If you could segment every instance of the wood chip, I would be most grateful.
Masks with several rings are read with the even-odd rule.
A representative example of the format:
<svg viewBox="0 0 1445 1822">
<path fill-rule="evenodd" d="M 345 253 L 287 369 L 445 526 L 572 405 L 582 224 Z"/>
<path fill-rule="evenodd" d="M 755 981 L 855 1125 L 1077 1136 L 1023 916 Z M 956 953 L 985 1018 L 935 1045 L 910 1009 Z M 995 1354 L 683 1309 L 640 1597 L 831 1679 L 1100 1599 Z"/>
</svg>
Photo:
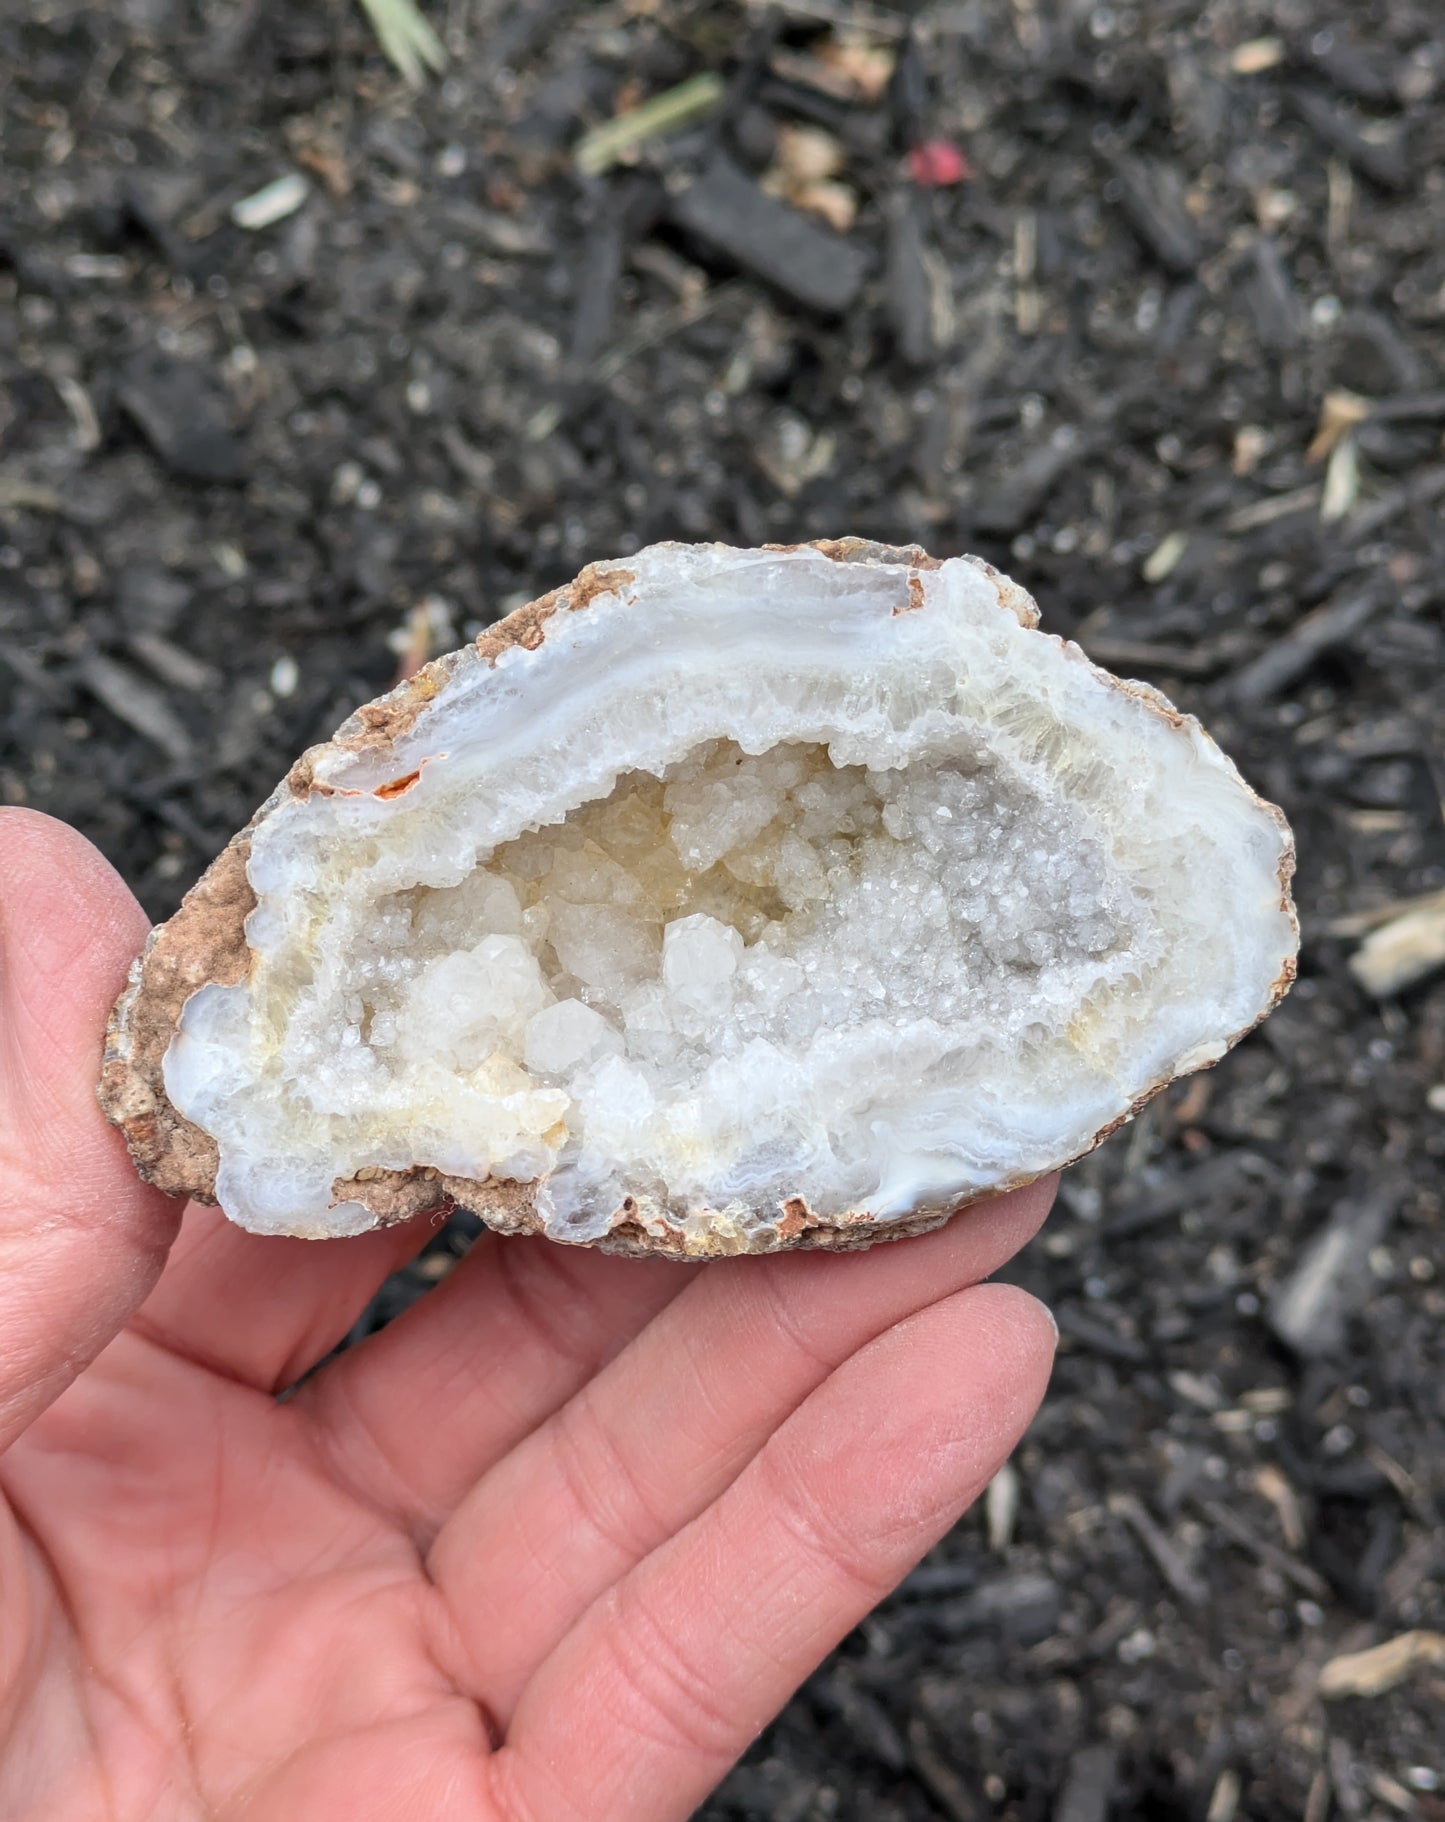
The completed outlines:
<svg viewBox="0 0 1445 1822">
<path fill-rule="evenodd" d="M 848 162 L 846 152 L 836 137 L 819 127 L 785 124 L 779 128 L 777 138 L 776 170 L 782 182 L 784 194 L 815 181 L 836 176 Z"/>
<path fill-rule="evenodd" d="M 850 34 L 881 39 L 895 39 L 905 37 L 910 28 L 906 16 L 854 0 L 744 0 L 749 11 L 765 16 L 775 10 L 787 15 L 818 21 Z"/>
<path fill-rule="evenodd" d="M 828 179 L 821 179 L 804 185 L 796 191 L 792 199 L 797 207 L 820 217 L 837 233 L 846 233 L 855 222 L 859 205 L 858 193 L 848 185 Z"/>
<path fill-rule="evenodd" d="M 1378 1768 L 1371 1768 L 1367 1773 L 1367 1783 L 1375 1795 L 1402 1814 L 1408 1816 L 1416 1816 L 1419 1812 L 1414 1796 L 1402 1783 Z"/>
<path fill-rule="evenodd" d="M 1222 1409 L 1225 1401 L 1216 1383 L 1183 1369 L 1176 1369 L 1167 1375 L 1168 1383 L 1178 1396 L 1201 1409 L 1212 1412 Z"/>
<path fill-rule="evenodd" d="M 899 188 L 884 203 L 887 226 L 885 307 L 900 355 L 913 366 L 931 366 L 954 339 L 955 325 L 952 288 L 947 265 L 934 245 L 914 196 Z"/>
<path fill-rule="evenodd" d="M 1230 67 L 1236 74 L 1247 75 L 1259 74 L 1279 64 L 1285 58 L 1286 48 L 1282 40 L 1274 37 L 1261 37 L 1244 42 L 1237 46 L 1230 57 Z"/>
<path fill-rule="evenodd" d="M 1330 1804 L 1329 1776 L 1325 1770 L 1321 1769 L 1316 1774 L 1311 1783 L 1306 1802 L 1303 1822 L 1326 1822 Z"/>
<path fill-rule="evenodd" d="M 1320 1575 L 1268 1540 L 1256 1536 L 1246 1523 L 1221 1501 L 1203 1501 L 1201 1508 L 1210 1522 L 1258 1560 L 1293 1582 L 1312 1598 L 1322 1599 L 1328 1596 L 1328 1585 Z"/>
<path fill-rule="evenodd" d="M 1013 242 L 1015 291 L 1014 309 L 1016 326 L 1020 335 L 1031 336 L 1037 332 L 1042 322 L 1044 303 L 1043 293 L 1034 281 L 1037 269 L 1038 216 L 1034 210 L 1023 210 L 1015 221 Z"/>
<path fill-rule="evenodd" d="M 101 447 L 102 437 L 94 406 L 86 390 L 72 375 L 57 374 L 52 376 L 52 382 L 70 416 L 75 434 L 76 447 L 84 453 L 90 453 Z"/>
<path fill-rule="evenodd" d="M 1208 1599 L 1208 1587 L 1137 1498 L 1133 1494 L 1124 1493 L 1110 1497 L 1109 1510 L 1126 1521 L 1144 1545 L 1172 1589 L 1190 1607 L 1202 1607 Z"/>
<path fill-rule="evenodd" d="M 1346 531 L 1346 540 L 1350 545 L 1357 546 L 1374 537 L 1397 518 L 1410 511 L 1426 508 L 1445 495 L 1445 465 L 1418 472 L 1354 516 Z"/>
<path fill-rule="evenodd" d="M 837 80 L 847 85 L 851 97 L 872 104 L 882 99 L 892 78 L 897 60 L 896 52 L 890 47 L 875 43 L 856 35 L 834 36 L 823 43 L 816 52 L 817 61 Z"/>
<path fill-rule="evenodd" d="M 719 153 L 697 179 L 671 199 L 669 209 L 673 222 L 751 272 L 777 286 L 797 302 L 831 315 L 846 312 L 859 292 L 870 263 L 868 252 L 763 192 L 745 171 Z"/>
<path fill-rule="evenodd" d="M 1303 311 L 1284 256 L 1273 236 L 1265 232 L 1256 242 L 1250 271 L 1241 294 L 1252 316 L 1261 349 L 1267 354 L 1282 355 L 1294 349 L 1303 337 Z"/>
<path fill-rule="evenodd" d="M 54 487 L 22 477 L 0 475 L 0 514 L 10 510 L 63 515 L 64 505 L 61 494 Z"/>
<path fill-rule="evenodd" d="M 1343 156 L 1359 172 L 1384 189 L 1400 193 L 1409 187 L 1413 175 L 1412 167 L 1398 135 L 1387 140 L 1379 140 L 1368 136 L 1331 100 L 1313 90 L 1300 86 L 1289 90 L 1289 98 L 1295 112 L 1329 148 Z"/>
<path fill-rule="evenodd" d="M 1323 523 L 1336 523 L 1348 515 L 1358 500 L 1360 480 L 1357 443 L 1353 435 L 1345 435 L 1330 454 L 1321 501 L 1320 518 Z"/>
<path fill-rule="evenodd" d="M 997 476 L 984 488 L 973 509 L 973 525 L 978 532 L 1010 538 L 1032 522 L 1061 478 L 1080 463 L 1093 445 L 1074 425 L 1061 425 L 1010 469 Z"/>
<path fill-rule="evenodd" d="M 93 652 L 82 656 L 76 666 L 77 677 L 91 694 L 129 727 L 149 740 L 177 765 L 189 762 L 194 750 L 192 738 L 160 693 L 122 663 Z"/>
<path fill-rule="evenodd" d="M 1325 1698 L 1352 1696 L 1374 1697 L 1395 1688 L 1421 1668 L 1445 1666 L 1445 1634 L 1422 1630 L 1412 1630 L 1372 1648 L 1335 1657 L 1322 1666 L 1318 1682 L 1318 1693 Z"/>
<path fill-rule="evenodd" d="M 281 176 L 254 193 L 236 202 L 230 210 L 230 218 L 235 225 L 247 231 L 259 231 L 287 218 L 301 208 L 310 193 L 310 182 L 299 173 L 293 172 Z"/>
<path fill-rule="evenodd" d="M 836 179 L 848 159 L 844 148 L 834 136 L 819 128 L 804 126 L 783 126 L 778 133 L 776 160 L 761 179 L 761 190 L 823 220 L 840 235 L 852 228 L 859 205 L 858 193 L 848 184 Z"/>
<path fill-rule="evenodd" d="M 1081 1748 L 1071 1757 L 1063 1789 L 1053 1813 L 1052 1822 L 1106 1822 L 1117 1779 L 1118 1755 L 1113 1746 L 1096 1746 Z"/>
<path fill-rule="evenodd" d="M 1206 1822 L 1233 1822 L 1237 1813 L 1241 1789 L 1241 1782 L 1237 1772 L 1227 1768 L 1219 1776 L 1215 1783 L 1206 1815 Z"/>
<path fill-rule="evenodd" d="M 192 481 L 240 484 L 247 474 L 245 449 L 233 425 L 230 397 L 218 373 L 207 366 L 177 358 L 157 348 L 141 348 L 123 363 L 116 376 L 115 396 L 124 413 L 133 421 L 163 466 L 173 475 Z"/>
<path fill-rule="evenodd" d="M 809 1695 L 824 1711 L 836 1715 L 863 1749 L 889 1771 L 896 1775 L 908 1766 L 908 1748 L 884 1705 L 876 1696 L 859 1686 L 841 1665 L 837 1670 L 826 1671 L 810 1682 Z"/>
<path fill-rule="evenodd" d="M 1217 650 L 1101 636 L 1091 636 L 1078 640 L 1091 660 L 1109 669 L 1124 670 L 1134 667 L 1177 674 L 1184 677 L 1202 677 L 1220 669 L 1222 660 Z"/>
<path fill-rule="evenodd" d="M 1445 889 L 1431 893 L 1400 898 L 1378 906 L 1336 918 L 1324 926 L 1325 933 L 1332 937 L 1360 937 L 1391 923 L 1407 913 L 1422 909 L 1438 910 L 1445 915 Z M 1354 750 L 1341 740 L 1341 744 L 1348 751 Z"/>
<path fill-rule="evenodd" d="M 1255 425 L 1243 425 L 1234 435 L 1231 464 L 1234 474 L 1245 477 L 1254 473 L 1260 461 L 1269 448 L 1269 435 L 1262 427 Z"/>
<path fill-rule="evenodd" d="M 1375 998 L 1389 998 L 1445 964 L 1445 894 L 1435 894 L 1372 931 L 1349 961 L 1350 970 L 1361 986 Z"/>
<path fill-rule="evenodd" d="M 1361 630 L 1383 603 L 1383 594 L 1379 589 L 1367 588 L 1357 593 L 1350 593 L 1307 614 L 1260 657 L 1240 671 L 1233 684 L 1234 699 L 1244 703 L 1262 701 L 1282 691 L 1302 677 L 1323 653 L 1347 642 Z"/>
<path fill-rule="evenodd" d="M 1140 240 L 1166 270 L 1178 277 L 1193 276 L 1202 256 L 1202 244 L 1193 219 L 1188 210 L 1179 173 L 1174 167 L 1127 155 L 1110 160 L 1118 187 L 1120 209 Z"/>
<path fill-rule="evenodd" d="M 162 682 L 191 694 L 199 694 L 218 687 L 222 680 L 218 670 L 159 635 L 142 631 L 132 635 L 126 642 L 131 653 L 150 669 Z"/>
<path fill-rule="evenodd" d="M 1303 1548 L 1306 1535 L 1301 1506 L 1294 1488 L 1282 1471 L 1274 1463 L 1266 1463 L 1260 1467 L 1254 1478 L 1256 1490 L 1274 1508 L 1286 1544 L 1290 1550 L 1298 1551 Z"/>
<path fill-rule="evenodd" d="M 1143 564 L 1141 572 L 1144 580 L 1152 584 L 1157 584 L 1165 580 L 1177 566 L 1189 547 L 1190 538 L 1188 533 L 1177 530 L 1168 533 L 1153 550 Z"/>
<path fill-rule="evenodd" d="M 985 1510 L 989 1547 L 998 1554 L 1007 1550 L 1012 1539 L 1019 1504 L 1020 1488 L 1018 1475 L 1011 1463 L 1005 1463 L 989 1483 L 985 1495 Z"/>
<path fill-rule="evenodd" d="M 1321 491 L 1317 483 L 1284 493 L 1270 496 L 1234 511 L 1224 519 L 1224 531 L 1234 534 L 1254 530 L 1296 513 L 1313 511 L 1318 505 Z"/>
<path fill-rule="evenodd" d="M 6 666 L 23 683 L 52 705 L 60 707 L 66 703 L 67 690 L 47 673 L 40 661 L 27 651 L 0 637 L 0 663 Z"/>
<path fill-rule="evenodd" d="M 926 1723 L 921 1716 L 915 1716 L 908 1724 L 908 1743 L 914 1768 L 920 1781 L 951 1822 L 977 1822 L 980 1813 L 970 1786 L 948 1762 L 938 1748 Z"/>
<path fill-rule="evenodd" d="M 1372 407 L 1370 401 L 1347 389 L 1335 389 L 1326 394 L 1322 403 L 1316 431 L 1306 453 L 1306 461 L 1316 463 L 1329 457 L 1346 433 L 1371 415 Z"/>
<path fill-rule="evenodd" d="M 1304 1359 L 1322 1359 L 1334 1353 L 1343 1342 L 1348 1319 L 1366 1295 L 1370 1286 L 1369 1252 L 1385 1238 L 1401 1198 L 1399 1182 L 1387 1181 L 1374 1184 L 1359 1195 L 1343 1197 L 1304 1247 L 1295 1266 L 1277 1288 L 1270 1301 L 1266 1321 L 1278 1339 Z"/>
</svg>

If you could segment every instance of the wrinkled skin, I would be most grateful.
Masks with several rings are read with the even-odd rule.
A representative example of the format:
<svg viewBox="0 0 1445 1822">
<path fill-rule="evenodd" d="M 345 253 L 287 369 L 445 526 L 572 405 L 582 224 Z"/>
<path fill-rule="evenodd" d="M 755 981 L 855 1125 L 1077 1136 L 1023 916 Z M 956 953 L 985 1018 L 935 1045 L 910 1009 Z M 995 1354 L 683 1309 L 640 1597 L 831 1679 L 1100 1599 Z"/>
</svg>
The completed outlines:
<svg viewBox="0 0 1445 1822">
<path fill-rule="evenodd" d="M 430 1223 L 324 1244 L 257 1238 L 194 1205 L 184 1214 L 138 1181 L 93 1098 L 104 1019 L 146 923 L 121 881 L 79 836 L 29 811 L 0 810 L 0 1562 L 0 1813 L 12 1822 L 288 1822 L 346 1817 L 349 1822 L 651 1822 L 686 1816 L 819 1659 L 951 1525 L 1012 1449 L 1043 1392 L 1055 1335 L 1046 1311 L 1017 1289 L 981 1284 L 1041 1223 L 1052 1186 L 1018 1192 L 921 1239 L 849 1256 L 795 1255 L 694 1268 L 610 1259 L 536 1240 L 486 1239 L 422 1305 L 279 1400 L 346 1333 L 382 1277 L 424 1244 Z"/>
</svg>

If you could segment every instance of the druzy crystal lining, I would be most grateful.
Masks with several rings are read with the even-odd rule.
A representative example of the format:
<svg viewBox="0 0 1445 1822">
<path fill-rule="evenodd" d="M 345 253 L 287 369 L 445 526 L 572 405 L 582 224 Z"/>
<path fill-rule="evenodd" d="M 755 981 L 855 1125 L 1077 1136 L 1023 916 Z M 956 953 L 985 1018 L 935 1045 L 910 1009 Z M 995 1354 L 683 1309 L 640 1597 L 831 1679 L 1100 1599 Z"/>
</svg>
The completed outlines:
<svg viewBox="0 0 1445 1822">
<path fill-rule="evenodd" d="M 709 741 L 658 776 L 630 772 L 604 797 L 490 852 L 456 885 L 403 884 L 368 901 L 349 929 L 339 997 L 263 959 L 246 987 L 208 989 L 189 1004 L 165 1076 L 174 1102 L 240 1148 L 261 1139 L 274 1112 L 298 1094 L 327 1115 L 328 1146 L 317 1154 L 312 1195 L 329 1189 L 338 1141 L 365 1167 L 406 1168 L 420 1153 L 450 1175 L 545 1181 L 549 1227 L 580 1240 L 600 1237 L 626 1194 L 641 1195 L 684 1221 L 694 1208 L 731 1205 L 743 1223 L 766 1223 L 799 1180 L 818 1214 L 836 1215 L 865 1200 L 884 1212 L 913 1205 L 913 1171 L 936 1143 L 910 1103 L 920 1078 L 955 1106 L 987 1096 L 999 1049 L 1046 1052 L 1053 1009 L 1084 1006 L 1156 965 L 1163 941 L 1148 904 L 1068 800 L 1048 800 L 958 734 L 950 745 L 890 771 L 832 764 L 823 745 L 789 742 L 752 757 L 730 740 Z M 217 1111 L 196 1095 L 196 1065 L 232 1054 L 256 1008 L 285 1001 L 285 1045 L 270 1048 L 252 1084 Z M 945 1154 L 984 1181 L 1000 1157 L 946 1133 Z M 223 1142 L 222 1198 L 256 1197 L 227 1167 Z M 904 1065 L 906 1093 L 888 1088 Z"/>
</svg>

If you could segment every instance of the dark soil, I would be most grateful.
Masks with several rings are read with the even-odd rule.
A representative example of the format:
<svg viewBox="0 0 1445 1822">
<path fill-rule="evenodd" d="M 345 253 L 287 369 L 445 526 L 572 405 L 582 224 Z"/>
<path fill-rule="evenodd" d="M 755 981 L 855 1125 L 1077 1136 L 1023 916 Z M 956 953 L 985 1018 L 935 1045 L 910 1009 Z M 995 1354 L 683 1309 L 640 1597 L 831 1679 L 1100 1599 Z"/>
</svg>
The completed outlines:
<svg viewBox="0 0 1445 1822">
<path fill-rule="evenodd" d="M 1331 1655 L 1444 1621 L 1441 1159 L 1445 1152 L 1445 977 L 1376 1003 L 1355 985 L 1339 920 L 1445 886 L 1445 22 L 1437 1 L 959 0 L 856 12 L 898 63 L 873 101 L 819 88 L 818 54 L 849 0 L 796 0 L 776 14 L 719 0 L 431 0 L 454 54 L 446 78 L 412 97 L 380 59 L 359 10 L 339 0 L 5 0 L 0 24 L 0 799 L 50 810 L 88 833 L 161 917 L 302 748 L 396 677 L 402 647 L 442 649 L 581 566 L 663 537 L 752 543 L 854 533 L 990 557 L 1039 595 L 1048 626 L 1197 711 L 1299 832 L 1303 978 L 1285 1008 L 1216 1071 L 1177 1090 L 1067 1179 L 1051 1230 L 1015 1270 L 1057 1310 L 1065 1340 L 1050 1397 L 990 1510 L 971 1517 L 814 1678 L 703 1813 L 770 1822 L 1445 1817 L 1444 1672 L 1424 1669 L 1387 1694 L 1321 1703 L 1317 1670 Z M 723 112 L 596 180 L 574 175 L 577 136 L 621 106 L 707 70 L 728 82 Z M 798 122 L 832 134 L 858 214 L 842 236 L 763 197 L 756 182 Z M 305 206 L 269 227 L 235 226 L 231 206 L 290 170 L 311 179 Z M 368 1320 L 412 1296 L 466 1240 L 454 1227 Z M 1327 395 L 1359 418 L 1332 460 L 1312 450 Z"/>
</svg>

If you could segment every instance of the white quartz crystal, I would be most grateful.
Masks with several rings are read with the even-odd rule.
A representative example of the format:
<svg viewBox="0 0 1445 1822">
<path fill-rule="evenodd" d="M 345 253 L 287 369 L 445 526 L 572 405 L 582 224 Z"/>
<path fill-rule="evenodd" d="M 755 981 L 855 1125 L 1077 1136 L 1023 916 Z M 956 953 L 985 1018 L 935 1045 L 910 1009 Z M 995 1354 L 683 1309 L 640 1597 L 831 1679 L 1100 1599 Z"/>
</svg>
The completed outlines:
<svg viewBox="0 0 1445 1822">
<path fill-rule="evenodd" d="M 616 589 L 545 620 L 543 640 L 461 664 L 388 751 L 320 748 L 311 794 L 277 801 L 253 830 L 249 977 L 192 995 L 164 1066 L 170 1100 L 219 1143 L 218 1200 L 242 1225 L 270 1232 L 354 1231 L 373 1217 L 332 1187 L 368 1171 L 428 1166 L 453 1178 L 531 1182 L 550 1234 L 578 1242 L 606 1237 L 627 1205 L 647 1230 L 762 1244 L 791 1197 L 824 1220 L 865 1212 L 880 1226 L 1044 1172 L 1076 1155 L 1170 1075 L 1214 1059 L 1270 1005 L 1295 944 L 1286 890 L 1288 834 L 1197 726 L 1021 621 L 1017 594 L 969 559 L 931 567 L 835 560 L 827 554 L 660 546 L 627 560 Z"/>
<path fill-rule="evenodd" d="M 619 1029 L 581 1000 L 567 998 L 553 1001 L 537 1012 L 527 1024 L 523 1058 L 526 1069 L 537 1074 L 564 1076 L 605 1052 L 617 1052 L 624 1047 Z"/>
<path fill-rule="evenodd" d="M 723 1018 L 732 1011 L 737 973 L 746 948 L 741 931 L 731 924 L 700 912 L 668 922 L 663 931 L 661 974 L 665 996 L 682 1012 L 698 1015 L 695 1020 L 681 1022 L 696 1023 L 705 1031 L 707 1021 Z M 677 1013 L 670 1010 L 669 1023 L 679 1023 Z"/>
</svg>

